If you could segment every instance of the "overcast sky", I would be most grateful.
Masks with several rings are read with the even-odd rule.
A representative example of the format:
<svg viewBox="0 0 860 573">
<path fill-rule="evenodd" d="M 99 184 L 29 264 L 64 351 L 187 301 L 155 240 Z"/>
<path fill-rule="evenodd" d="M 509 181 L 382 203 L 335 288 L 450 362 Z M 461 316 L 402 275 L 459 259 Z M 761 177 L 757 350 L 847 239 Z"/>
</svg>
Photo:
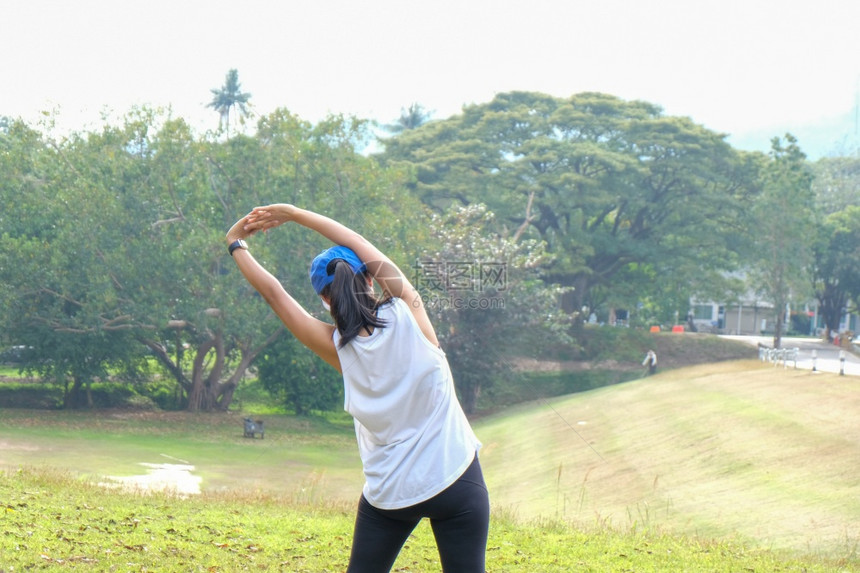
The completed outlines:
<svg viewBox="0 0 860 573">
<path fill-rule="evenodd" d="M 458 113 L 464 104 L 488 102 L 498 93 L 513 90 L 538 91 L 563 98 L 582 91 L 597 91 L 658 104 L 670 115 L 682 115 L 734 139 L 759 132 L 771 137 L 801 126 L 854 117 L 860 85 L 860 0 L 439 0 L 420 2 L 397 0 L 0 0 L 3 24 L 0 33 L 0 114 L 34 121 L 42 110 L 60 109 L 60 124 L 76 129 L 91 127 L 105 109 L 122 114 L 136 104 L 167 106 L 200 129 L 217 127 L 217 113 L 204 107 L 230 68 L 234 68 L 258 115 L 283 107 L 313 122 L 332 112 L 389 122 L 399 116 L 401 109 L 418 102 L 440 119 Z"/>
</svg>

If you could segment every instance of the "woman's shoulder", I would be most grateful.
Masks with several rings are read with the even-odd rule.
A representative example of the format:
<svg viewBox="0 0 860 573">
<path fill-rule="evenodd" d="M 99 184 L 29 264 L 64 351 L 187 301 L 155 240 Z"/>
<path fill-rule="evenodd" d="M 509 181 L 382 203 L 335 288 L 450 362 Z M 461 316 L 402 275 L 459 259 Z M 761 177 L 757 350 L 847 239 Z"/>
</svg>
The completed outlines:
<svg viewBox="0 0 860 573">
<path fill-rule="evenodd" d="M 390 296 L 378 302 L 378 309 L 387 308 L 406 305 L 405 301 L 398 297 Z"/>
<path fill-rule="evenodd" d="M 402 317 L 411 316 L 411 310 L 407 302 L 401 298 L 397 297 L 391 297 L 380 303 L 378 308 L 382 316 L 386 315 L 398 321 Z"/>
<path fill-rule="evenodd" d="M 389 297 L 379 302 L 377 306 L 378 312 L 389 313 L 396 313 L 405 308 L 405 304 L 403 300 L 397 297 Z"/>
</svg>

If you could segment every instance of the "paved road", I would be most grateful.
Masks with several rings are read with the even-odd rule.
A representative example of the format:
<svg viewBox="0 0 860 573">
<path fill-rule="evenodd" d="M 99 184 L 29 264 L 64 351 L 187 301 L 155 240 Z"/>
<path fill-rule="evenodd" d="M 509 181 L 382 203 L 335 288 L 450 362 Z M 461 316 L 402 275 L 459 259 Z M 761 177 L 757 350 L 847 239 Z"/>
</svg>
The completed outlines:
<svg viewBox="0 0 860 573">
<path fill-rule="evenodd" d="M 818 340 L 809 338 L 782 338 L 782 348 L 799 348 L 797 368 L 813 370 L 813 350 L 815 350 L 817 357 L 814 362 L 815 369 L 819 371 L 839 373 L 841 368 L 845 375 L 860 376 L 860 356 L 846 350 L 844 365 L 840 361 L 839 355 L 840 347 Z M 772 346 L 774 337 L 722 335 L 723 338 L 743 341 L 755 347 L 760 343 L 767 346 Z M 788 361 L 788 367 L 792 368 L 792 363 Z"/>
</svg>

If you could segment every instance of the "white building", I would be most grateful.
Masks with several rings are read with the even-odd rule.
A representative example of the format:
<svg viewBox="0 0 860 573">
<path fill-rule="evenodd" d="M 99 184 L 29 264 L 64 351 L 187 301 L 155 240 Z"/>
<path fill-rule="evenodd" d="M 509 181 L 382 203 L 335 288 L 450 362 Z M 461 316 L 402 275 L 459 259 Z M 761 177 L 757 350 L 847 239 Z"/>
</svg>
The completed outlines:
<svg viewBox="0 0 860 573">
<path fill-rule="evenodd" d="M 757 335 L 773 330 L 775 318 L 772 304 L 762 301 L 751 300 L 738 303 L 721 303 L 691 301 L 691 311 L 694 324 L 698 331 L 738 335 Z"/>
<path fill-rule="evenodd" d="M 737 335 L 760 335 L 773 333 L 776 319 L 772 303 L 752 299 L 733 303 L 722 303 L 691 301 L 691 310 L 693 322 L 698 331 Z M 817 302 L 812 307 L 806 306 L 800 309 L 789 307 L 789 317 L 791 312 L 803 312 L 808 314 L 811 323 L 810 332 L 804 334 L 819 336 L 823 333 L 824 324 L 817 312 Z M 840 322 L 838 333 L 849 331 L 856 334 L 860 329 L 860 319 L 857 315 L 846 313 Z M 791 325 L 787 318 L 786 332 Z"/>
</svg>

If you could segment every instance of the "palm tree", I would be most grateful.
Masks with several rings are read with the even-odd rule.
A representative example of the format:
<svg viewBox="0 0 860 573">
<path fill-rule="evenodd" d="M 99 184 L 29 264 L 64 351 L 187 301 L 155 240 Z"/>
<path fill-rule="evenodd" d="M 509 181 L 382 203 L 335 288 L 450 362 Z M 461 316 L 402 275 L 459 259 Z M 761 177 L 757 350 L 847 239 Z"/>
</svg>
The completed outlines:
<svg viewBox="0 0 860 573">
<path fill-rule="evenodd" d="M 227 74 L 224 85 L 220 88 L 215 88 L 210 90 L 214 96 L 212 100 L 206 107 L 210 107 L 219 113 L 220 117 L 219 122 L 219 128 L 229 130 L 229 119 L 231 110 L 235 107 L 238 107 L 239 113 L 243 118 L 249 116 L 249 112 L 247 104 L 251 94 L 246 92 L 241 92 L 241 86 L 238 79 L 238 71 L 235 69 L 230 69 Z"/>
<path fill-rule="evenodd" d="M 419 127 L 428 121 L 433 113 L 426 111 L 419 103 L 412 103 L 408 109 L 402 107 L 400 117 L 393 123 L 384 125 L 384 127 L 390 134 L 396 134 Z"/>
</svg>

